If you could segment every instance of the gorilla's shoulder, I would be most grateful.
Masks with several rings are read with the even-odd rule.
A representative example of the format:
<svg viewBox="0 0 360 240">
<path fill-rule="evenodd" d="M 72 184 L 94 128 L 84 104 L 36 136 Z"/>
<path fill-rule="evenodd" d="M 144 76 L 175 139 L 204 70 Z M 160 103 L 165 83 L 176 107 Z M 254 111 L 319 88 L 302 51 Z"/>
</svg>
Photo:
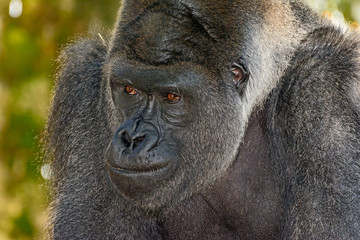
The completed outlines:
<svg viewBox="0 0 360 240">
<path fill-rule="evenodd" d="M 300 67 L 304 70 L 316 70 L 320 71 L 319 73 L 334 75 L 341 75 L 345 77 L 349 76 L 353 73 L 359 71 L 360 39 L 358 33 L 344 28 L 332 26 L 323 26 L 325 27 L 318 28 L 309 33 L 307 37 L 302 41 L 294 56 L 292 65 L 296 68 Z"/>
<path fill-rule="evenodd" d="M 93 38 L 91 39 L 83 39 L 67 46 L 63 49 L 58 60 L 60 73 L 57 77 L 58 84 L 61 84 L 62 81 L 66 81 L 71 86 L 77 85 L 82 83 L 85 84 L 84 80 L 93 79 L 98 79 L 99 74 L 101 74 L 102 67 L 105 60 L 107 49 L 107 45 L 105 41 L 101 41 L 100 39 Z"/>
<path fill-rule="evenodd" d="M 95 122 L 99 114 L 97 110 L 100 100 L 100 93 L 102 78 L 102 70 L 106 55 L 107 49 L 105 41 L 94 39 L 84 39 L 68 46 L 63 49 L 58 60 L 59 65 L 58 73 L 56 77 L 56 82 L 48 122 L 47 137 L 50 144 L 61 147 L 66 146 L 73 140 L 75 132 L 83 132 L 91 126 L 96 126 Z"/>
<path fill-rule="evenodd" d="M 281 132 L 287 136 L 287 143 L 297 145 L 301 143 L 308 145 L 311 141 L 311 148 L 320 148 L 324 146 L 324 140 L 332 143 L 342 141 L 341 146 L 352 139 L 360 139 L 360 110 L 359 106 L 360 72 L 360 42 L 356 33 L 331 26 L 326 26 L 314 30 L 303 40 L 294 55 L 277 88 L 273 93 L 270 102 L 272 103 L 271 112 L 272 126 L 280 126 Z"/>
<path fill-rule="evenodd" d="M 60 103 L 58 106 L 72 104 L 71 108 L 64 107 L 64 109 L 73 109 L 79 107 L 84 107 L 84 104 L 88 107 L 88 105 L 94 102 L 95 98 L 97 98 L 100 90 L 102 75 L 102 71 L 107 51 L 106 42 L 99 39 L 93 38 L 91 39 L 83 39 L 67 46 L 62 51 L 58 61 L 59 65 L 58 74 L 56 77 L 55 93 L 53 101 Z"/>
<path fill-rule="evenodd" d="M 313 31 L 301 42 L 281 80 L 278 89 L 279 95 L 285 102 L 289 102 L 291 107 L 306 112 L 312 109 L 315 113 L 328 115 L 332 112 L 341 113 L 345 111 L 360 111 L 356 105 L 356 89 L 360 90 L 360 41 L 357 33 L 331 26 L 326 26 Z"/>
</svg>

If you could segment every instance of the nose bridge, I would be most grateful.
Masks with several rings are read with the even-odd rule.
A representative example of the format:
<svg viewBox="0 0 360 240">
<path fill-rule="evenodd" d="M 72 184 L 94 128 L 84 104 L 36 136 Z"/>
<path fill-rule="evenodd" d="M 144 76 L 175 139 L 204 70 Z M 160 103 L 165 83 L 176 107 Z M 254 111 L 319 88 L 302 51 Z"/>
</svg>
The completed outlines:
<svg viewBox="0 0 360 240">
<path fill-rule="evenodd" d="M 155 101 L 156 99 L 154 95 L 149 95 L 148 98 L 148 100 L 145 108 L 141 114 L 141 116 L 145 121 L 152 120 L 156 114 L 156 106 Z"/>
<path fill-rule="evenodd" d="M 131 119 L 126 121 L 120 129 L 119 128 L 118 134 L 121 134 L 125 131 L 128 135 L 132 136 L 137 130 L 141 123 L 141 118 L 137 117 L 135 119 L 135 117 Z"/>
</svg>

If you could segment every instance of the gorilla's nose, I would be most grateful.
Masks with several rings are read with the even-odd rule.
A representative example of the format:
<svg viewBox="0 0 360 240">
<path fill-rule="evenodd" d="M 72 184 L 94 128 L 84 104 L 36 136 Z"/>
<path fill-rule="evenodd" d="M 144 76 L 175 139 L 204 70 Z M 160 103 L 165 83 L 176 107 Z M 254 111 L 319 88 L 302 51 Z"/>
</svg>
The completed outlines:
<svg viewBox="0 0 360 240">
<path fill-rule="evenodd" d="M 163 163 L 159 163 L 156 159 L 148 160 L 149 152 L 159 144 L 160 135 L 158 130 L 150 123 L 141 123 L 132 121 L 133 124 L 125 124 L 117 130 L 106 152 L 107 161 L 110 166 L 117 169 L 122 169 L 127 171 L 136 172 L 148 171 L 150 169 L 156 169 L 162 166 Z"/>
<path fill-rule="evenodd" d="M 136 158 L 137 157 L 145 157 L 149 151 L 156 147 L 159 141 L 160 137 L 159 132 L 155 126 L 151 123 L 142 120 L 138 120 L 134 119 L 136 120 L 125 122 L 116 132 L 113 139 L 113 144 L 114 146 L 122 157 Z"/>
</svg>

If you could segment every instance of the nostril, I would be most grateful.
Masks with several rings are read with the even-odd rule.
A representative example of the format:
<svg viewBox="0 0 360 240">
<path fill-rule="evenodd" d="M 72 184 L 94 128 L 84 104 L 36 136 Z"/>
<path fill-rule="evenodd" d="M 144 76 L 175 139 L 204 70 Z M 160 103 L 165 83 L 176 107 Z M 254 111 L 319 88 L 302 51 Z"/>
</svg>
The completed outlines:
<svg viewBox="0 0 360 240">
<path fill-rule="evenodd" d="M 138 146 L 145 140 L 145 136 L 140 136 L 142 137 L 138 137 L 134 139 L 133 144 L 133 149 L 134 149 Z"/>
<path fill-rule="evenodd" d="M 121 139 L 123 143 L 124 143 L 126 148 L 129 148 L 130 147 L 132 142 L 131 138 L 127 132 L 126 131 L 121 134 Z"/>
<path fill-rule="evenodd" d="M 137 147 L 145 140 L 146 135 L 141 136 L 139 137 L 135 137 L 134 139 L 129 135 L 127 131 L 123 131 L 125 132 L 121 133 L 120 137 L 124 147 L 130 150 L 133 150 Z"/>
</svg>

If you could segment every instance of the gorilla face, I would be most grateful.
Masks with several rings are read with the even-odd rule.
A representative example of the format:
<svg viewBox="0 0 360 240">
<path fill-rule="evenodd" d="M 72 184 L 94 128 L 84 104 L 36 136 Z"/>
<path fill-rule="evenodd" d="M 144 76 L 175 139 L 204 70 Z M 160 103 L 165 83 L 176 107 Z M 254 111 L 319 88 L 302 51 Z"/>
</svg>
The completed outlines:
<svg viewBox="0 0 360 240">
<path fill-rule="evenodd" d="M 108 60 L 108 98 L 113 114 L 109 117 L 111 122 L 120 124 L 113 131 L 114 135 L 106 154 L 107 164 L 111 180 L 121 195 L 130 200 L 131 204 L 151 209 L 174 204 L 209 185 L 223 173 L 235 158 L 243 133 L 244 123 L 241 119 L 241 93 L 246 84 L 248 77 L 245 65 L 241 62 L 230 64 L 225 69 L 205 60 L 215 57 L 200 51 L 204 48 L 208 48 L 210 53 L 214 35 L 199 27 L 200 23 L 188 16 L 186 8 L 180 9 L 155 8 L 152 6 L 132 22 L 122 28 L 124 32 L 115 39 Z M 201 46 L 195 47 L 194 38 Z"/>
<path fill-rule="evenodd" d="M 107 151 L 107 160 L 110 176 L 115 186 L 123 196 L 136 200 L 146 205 L 155 203 L 161 205 L 179 200 L 178 196 L 186 197 L 196 189 L 201 189 L 224 171 L 234 158 L 241 138 L 239 131 L 241 123 L 238 118 L 240 110 L 236 105 L 239 95 L 233 82 L 221 82 L 221 78 L 210 74 L 208 69 L 186 63 L 165 67 L 141 67 L 127 64 L 122 59 L 120 64 L 114 64 L 110 79 L 111 99 L 115 110 L 123 122 L 116 131 Z M 242 73 L 240 68 L 236 68 L 233 79 L 237 80 Z M 218 116 L 226 116 L 226 120 Z"/>
</svg>

